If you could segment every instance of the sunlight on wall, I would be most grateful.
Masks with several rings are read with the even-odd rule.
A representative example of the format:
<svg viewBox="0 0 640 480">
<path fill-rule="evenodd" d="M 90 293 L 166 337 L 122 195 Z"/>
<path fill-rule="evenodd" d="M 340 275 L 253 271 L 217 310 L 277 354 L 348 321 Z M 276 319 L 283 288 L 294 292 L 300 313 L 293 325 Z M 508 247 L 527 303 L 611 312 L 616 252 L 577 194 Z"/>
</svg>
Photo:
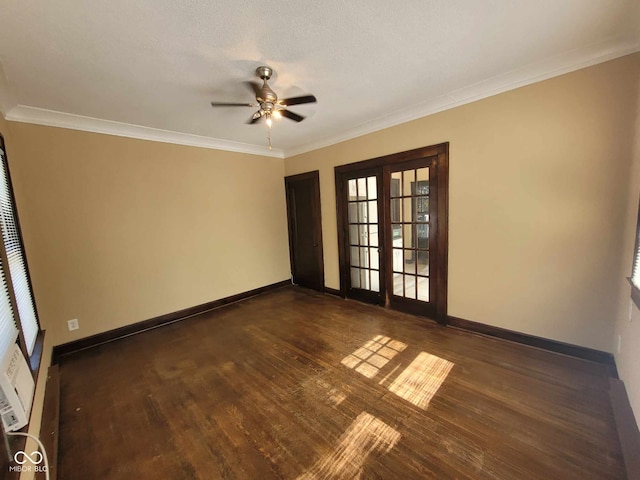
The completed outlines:
<svg viewBox="0 0 640 480">
<path fill-rule="evenodd" d="M 341 363 L 347 367 L 355 370 L 368 378 L 373 378 L 379 371 L 383 367 L 400 352 L 407 348 L 406 344 L 382 335 L 378 335 L 371 340 L 367 342 L 361 347 L 343 359 Z"/>
<path fill-rule="evenodd" d="M 421 352 L 405 370 L 400 373 L 388 388 L 392 392 L 402 398 L 423 409 L 427 408 L 431 400 L 447 377 L 454 365 L 455 364 L 439 357 L 429 354 L 425 352 Z"/>
<path fill-rule="evenodd" d="M 364 464 L 368 456 L 373 452 L 387 453 L 397 444 L 401 437 L 400 433 L 369 413 L 362 412 L 351 424 L 342 435 L 333 451 L 317 462 L 310 470 L 299 476 L 297 480 L 359 479 L 361 475 Z"/>
</svg>

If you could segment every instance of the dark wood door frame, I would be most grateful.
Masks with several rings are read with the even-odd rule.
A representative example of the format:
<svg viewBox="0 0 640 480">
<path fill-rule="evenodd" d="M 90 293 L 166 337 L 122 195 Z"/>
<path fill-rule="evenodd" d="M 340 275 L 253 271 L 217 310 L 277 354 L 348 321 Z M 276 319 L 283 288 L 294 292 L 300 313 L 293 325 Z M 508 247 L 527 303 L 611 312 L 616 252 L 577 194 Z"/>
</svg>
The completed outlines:
<svg viewBox="0 0 640 480">
<path fill-rule="evenodd" d="M 321 217 L 321 213 L 319 177 L 319 170 L 313 171 L 285 177 L 285 184 L 287 208 L 287 218 L 289 237 L 289 247 L 292 277 L 294 283 L 296 283 L 295 274 L 297 270 L 295 249 L 297 244 L 296 235 L 297 230 L 295 222 L 296 215 L 296 204 L 293 192 L 293 185 L 297 182 L 310 181 L 312 186 L 311 219 L 313 225 L 314 259 L 315 265 L 319 273 L 319 277 L 314 285 L 302 285 L 320 291 L 324 291 L 325 278 L 324 273 L 323 247 Z"/>
<path fill-rule="evenodd" d="M 431 313 L 439 323 L 447 324 L 448 274 L 448 195 L 449 173 L 449 143 L 440 144 L 411 150 L 335 167 L 337 217 L 338 227 L 340 281 L 340 295 L 346 297 L 349 283 L 348 236 L 348 221 L 346 207 L 346 179 L 361 171 L 383 172 L 385 166 L 416 160 L 429 158 L 437 180 L 431 187 L 437 204 L 437 209 L 430 213 L 433 217 L 430 222 L 436 248 L 435 266 L 436 272 L 434 277 L 435 299 L 434 297 L 435 312 Z M 388 251 L 390 239 L 386 239 L 385 225 L 390 217 L 385 201 L 381 201 L 378 216 L 385 219 L 379 231 L 381 250 L 381 267 L 388 264 Z M 389 198 L 390 186 L 388 175 L 382 175 L 384 192 L 381 197 Z M 418 310 L 412 313 L 422 314 Z"/>
</svg>

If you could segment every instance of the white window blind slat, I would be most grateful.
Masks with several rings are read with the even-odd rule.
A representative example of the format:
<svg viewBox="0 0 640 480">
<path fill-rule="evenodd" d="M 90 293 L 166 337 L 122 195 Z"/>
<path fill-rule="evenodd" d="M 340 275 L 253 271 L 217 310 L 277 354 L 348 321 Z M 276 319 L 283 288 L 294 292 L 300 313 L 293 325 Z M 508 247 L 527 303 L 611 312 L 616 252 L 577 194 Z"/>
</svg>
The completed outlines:
<svg viewBox="0 0 640 480">
<path fill-rule="evenodd" d="M 17 339 L 18 330 L 15 323 L 15 316 L 10 301 L 9 293 L 4 274 L 4 269 L 0 261 L 0 358 L 4 358 L 7 353 Z"/>
<path fill-rule="evenodd" d="M 632 275 L 631 279 L 633 284 L 636 288 L 640 289 L 640 248 L 637 248 L 635 254 L 633 268 Z"/>
<path fill-rule="evenodd" d="M 18 311 L 18 316 L 29 355 L 33 352 L 39 328 L 25 260 L 23 253 L 22 241 L 18 230 L 13 197 L 11 192 L 8 174 L 5 163 L 5 152 L 0 149 L 0 221 L 3 241 L 7 257 L 8 267 Z"/>
</svg>

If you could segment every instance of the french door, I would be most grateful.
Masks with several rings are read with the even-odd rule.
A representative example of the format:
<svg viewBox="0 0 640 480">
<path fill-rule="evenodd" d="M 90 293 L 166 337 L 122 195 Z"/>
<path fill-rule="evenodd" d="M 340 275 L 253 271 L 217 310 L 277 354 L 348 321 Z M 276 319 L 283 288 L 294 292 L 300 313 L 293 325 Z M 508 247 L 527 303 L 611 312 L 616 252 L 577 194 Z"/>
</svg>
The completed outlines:
<svg viewBox="0 0 640 480">
<path fill-rule="evenodd" d="M 383 305 L 386 291 L 384 281 L 384 267 L 383 245 L 380 224 L 383 208 L 383 186 L 381 173 L 379 168 L 361 169 L 346 174 L 340 179 L 343 183 L 344 204 L 345 208 L 343 217 L 344 248 L 341 254 L 345 256 L 348 266 L 343 273 L 346 278 L 349 297 L 372 303 Z"/>
<path fill-rule="evenodd" d="M 446 321 L 447 263 L 448 144 L 442 144 L 392 155 L 336 168 L 336 187 L 339 228 L 341 291 L 345 296 L 432 318 L 442 322 Z"/>
</svg>

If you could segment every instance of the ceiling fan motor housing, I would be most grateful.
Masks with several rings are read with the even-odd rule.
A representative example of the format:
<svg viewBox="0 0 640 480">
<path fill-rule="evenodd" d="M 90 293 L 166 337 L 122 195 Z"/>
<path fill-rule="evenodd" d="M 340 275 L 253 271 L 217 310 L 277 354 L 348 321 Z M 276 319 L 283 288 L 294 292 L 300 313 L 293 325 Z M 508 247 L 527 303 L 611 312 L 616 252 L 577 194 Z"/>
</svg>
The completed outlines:
<svg viewBox="0 0 640 480">
<path fill-rule="evenodd" d="M 269 86 L 267 82 L 273 74 L 273 69 L 267 66 L 261 66 L 256 69 L 256 75 L 263 80 L 263 85 L 257 98 L 258 102 L 272 104 L 271 107 L 272 109 L 274 104 L 277 102 L 277 96 L 273 90 Z"/>
</svg>

